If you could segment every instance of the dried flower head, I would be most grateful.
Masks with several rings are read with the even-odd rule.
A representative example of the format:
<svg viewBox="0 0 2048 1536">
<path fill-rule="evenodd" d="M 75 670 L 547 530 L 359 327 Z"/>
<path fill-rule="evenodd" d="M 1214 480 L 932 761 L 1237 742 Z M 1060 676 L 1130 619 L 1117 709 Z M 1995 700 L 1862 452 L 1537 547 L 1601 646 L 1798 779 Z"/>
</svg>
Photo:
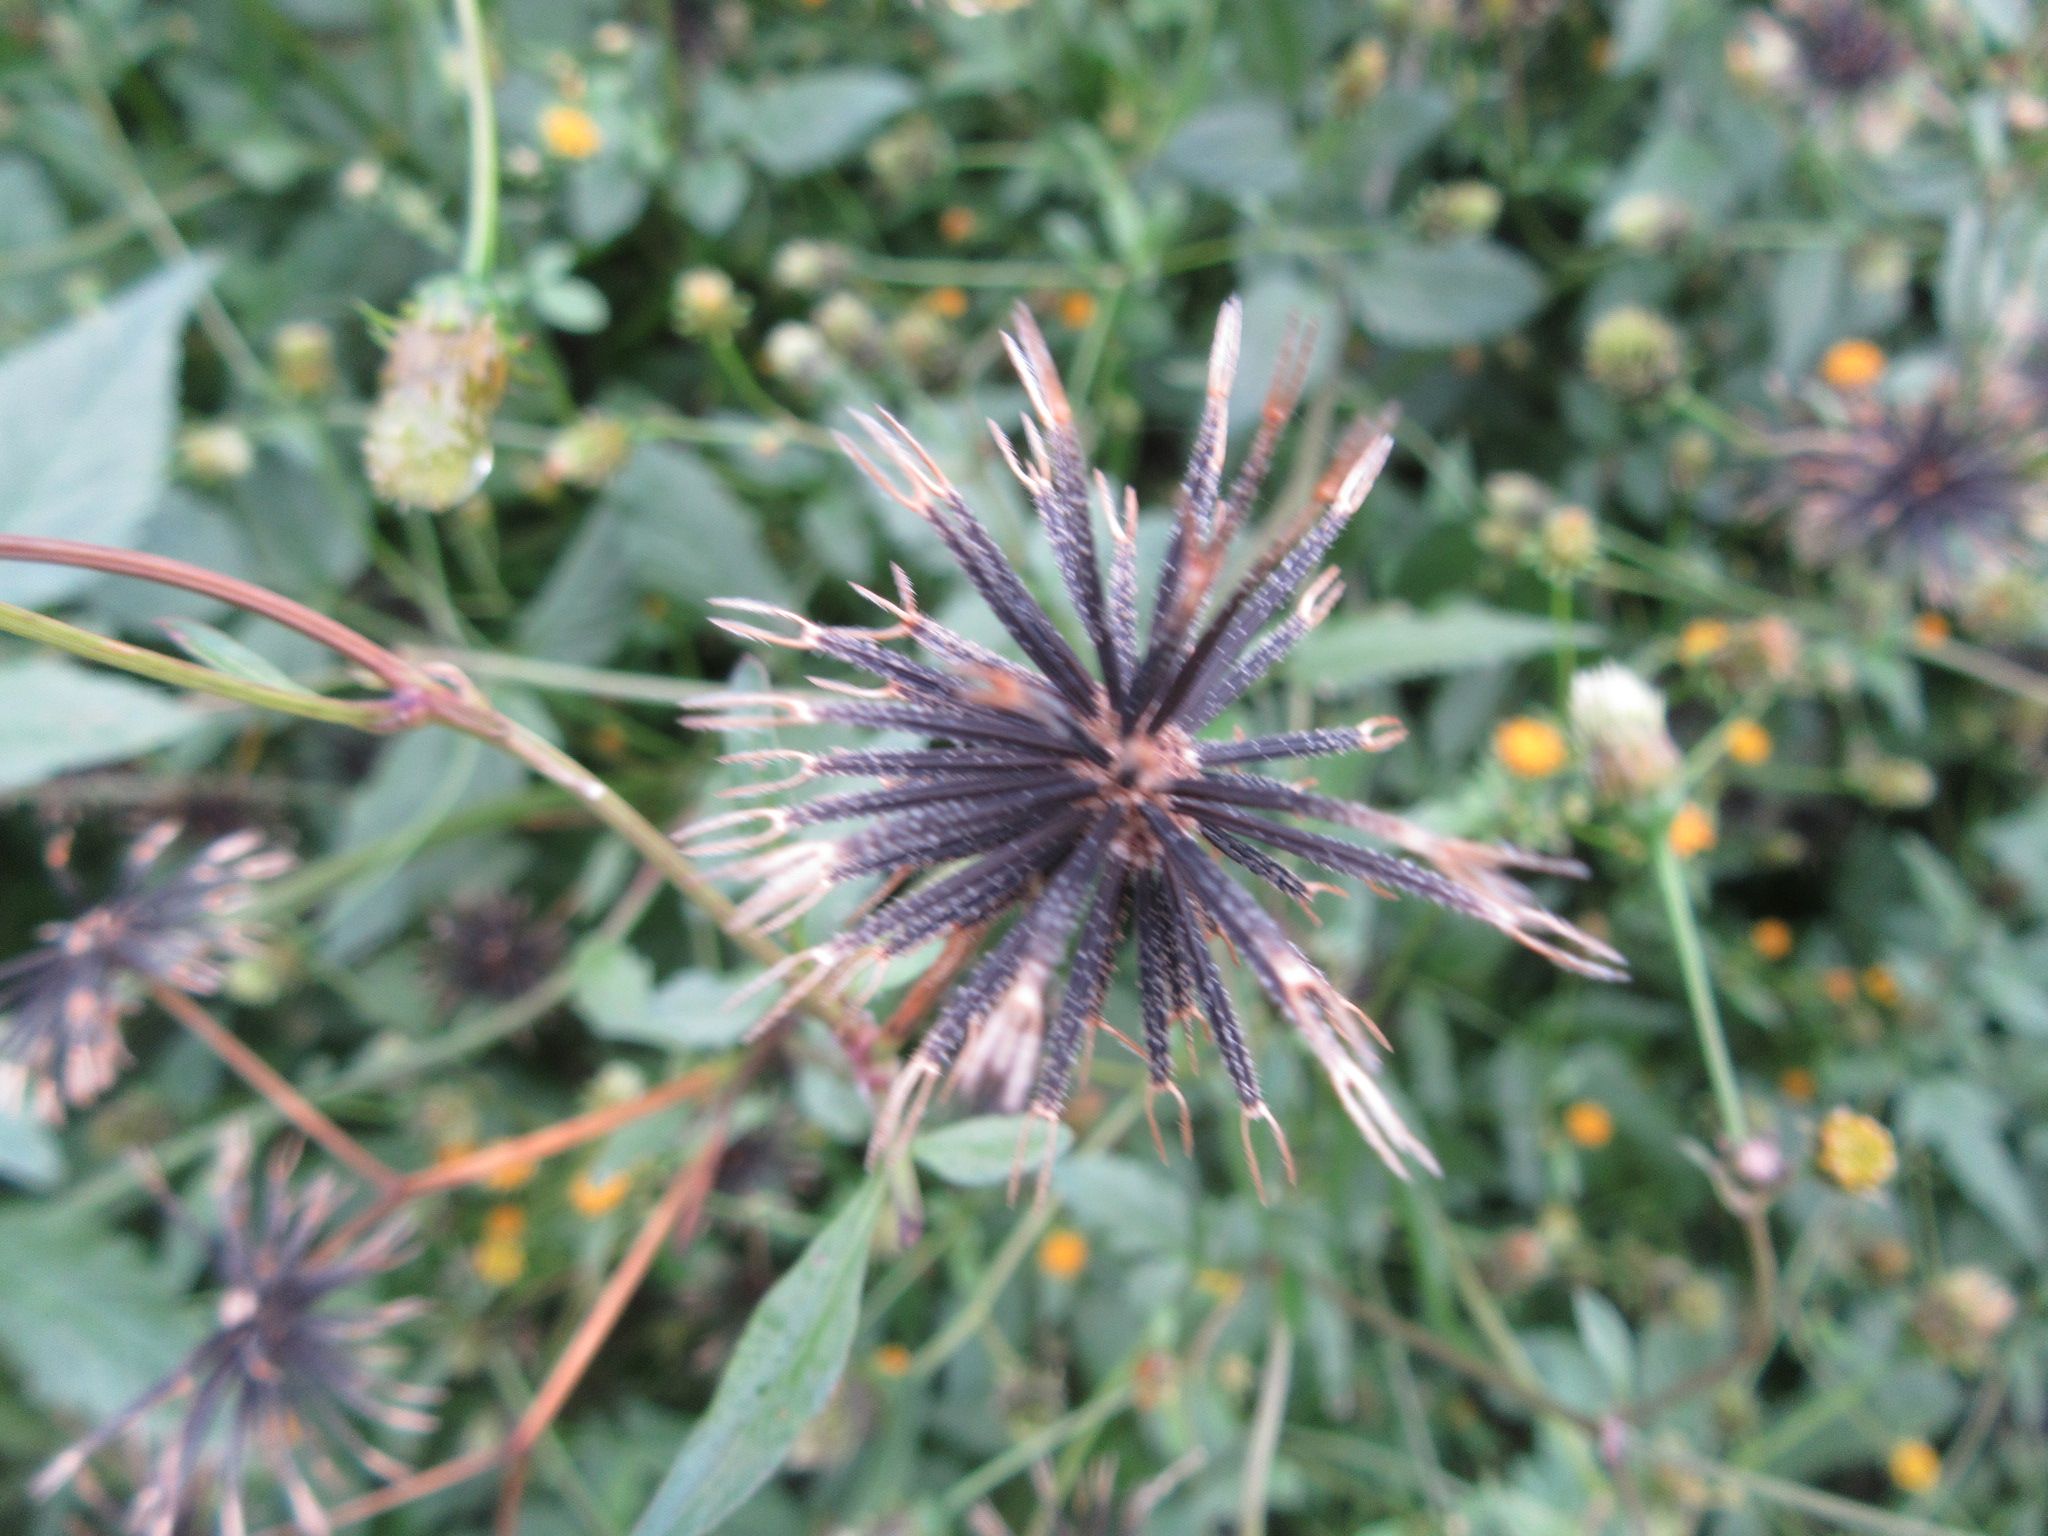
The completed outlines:
<svg viewBox="0 0 2048 1536">
<path fill-rule="evenodd" d="M 529 991 L 554 970 L 564 953 L 565 941 L 560 923 L 536 917 L 530 902 L 516 894 L 498 893 L 467 900 L 434 915 L 428 922 L 432 944 L 427 960 L 433 977 L 451 997 L 507 1000 Z"/>
<path fill-rule="evenodd" d="M 1899 405 L 1863 393 L 1844 400 L 1842 424 L 1781 435 L 1779 471 L 1770 499 L 1793 510 L 1794 548 L 1806 562 L 1821 566 L 1865 552 L 1901 579 L 1916 581 L 1930 604 L 1951 608 L 1983 582 L 2003 574 L 2031 554 L 2048 531 L 2048 484 L 2033 468 L 2048 443 L 2032 394 L 2001 380 L 1968 403 L 1951 387 L 1915 404 Z"/>
<path fill-rule="evenodd" d="M 1779 13 L 1794 43 L 1805 79 L 1836 95 L 1851 95 L 1888 81 L 1903 69 L 1910 54 L 1902 37 L 1882 11 L 1863 0 L 1784 0 Z"/>
<path fill-rule="evenodd" d="M 0 967 L 0 1101 L 29 1101 L 44 1117 L 59 1119 L 65 1107 L 86 1105 L 105 1092 L 128 1057 L 120 1028 L 150 984 L 202 995 L 218 989 L 225 963 L 254 949 L 254 931 L 240 916 L 250 902 L 252 885 L 290 868 L 290 856 L 265 846 L 253 831 L 234 834 L 209 843 L 188 861 L 166 870 L 163 857 L 179 835 L 180 824 L 165 820 L 146 830 L 128 850 L 112 895 L 74 919 L 46 924 L 39 932 L 40 946 Z M 69 834 L 52 839 L 45 858 L 61 885 L 72 890 Z"/>
<path fill-rule="evenodd" d="M 362 448 L 366 472 L 377 496 L 400 507 L 434 512 L 459 505 L 480 487 L 494 463 L 491 423 L 509 382 L 509 358 L 495 317 L 456 283 L 438 280 L 423 287 L 401 314 L 388 339 L 378 396 L 368 416 Z"/>
<path fill-rule="evenodd" d="M 292 1183 L 301 1147 L 287 1142 L 269 1159 L 258 1191 L 248 1138 L 236 1133 L 223 1144 L 215 1178 L 220 1223 L 212 1235 L 220 1289 L 213 1330 L 176 1368 L 119 1413 L 50 1462 L 31 1484 L 36 1497 L 48 1499 L 104 1448 L 158 1421 L 158 1410 L 177 1403 L 183 1417 L 152 1447 L 151 1468 L 127 1509 L 123 1528 L 134 1536 L 170 1536 L 191 1510 L 202 1481 L 220 1488 L 220 1536 L 240 1536 L 248 1530 L 244 1497 L 254 1462 L 264 1468 L 286 1501 L 292 1525 L 305 1536 L 324 1536 L 331 1527 L 301 1463 L 311 1450 L 343 1452 L 377 1479 L 394 1479 L 407 1468 L 366 1440 L 359 1423 L 415 1435 L 432 1427 L 432 1393 L 388 1379 L 389 1347 L 378 1342 L 389 1329 L 425 1310 L 414 1298 L 352 1308 L 339 1297 L 409 1258 L 407 1223 L 399 1217 L 353 1239 L 329 1229 L 347 1200 L 345 1186 L 331 1173 Z M 175 1218 L 189 1226 L 192 1219 L 165 1193 Z"/>
<path fill-rule="evenodd" d="M 1210 946 L 1222 938 L 1323 1066 L 1349 1116 L 1392 1169 L 1434 1162 L 1380 1087 L 1376 1027 L 1292 942 L 1281 923 L 1226 871 L 1226 861 L 1307 908 L 1320 890 L 1284 861 L 1290 858 L 1477 917 L 1569 969 L 1610 980 L 1624 973 L 1616 952 L 1540 907 L 1516 873 L 1583 873 L 1572 862 L 1446 837 L 1389 814 L 1247 770 L 1254 763 L 1391 747 L 1402 735 L 1392 720 L 1221 741 L 1198 736 L 1333 608 L 1337 573 L 1319 568 L 1384 464 L 1392 442 L 1378 424 L 1356 425 L 1303 507 L 1227 582 L 1229 547 L 1248 519 L 1299 391 L 1307 349 L 1289 348 L 1244 465 L 1225 483 L 1226 417 L 1242 322 L 1235 301 L 1224 308 L 1211 354 L 1206 402 L 1141 638 L 1135 493 L 1120 497 L 1087 465 L 1071 410 L 1038 327 L 1021 307 L 1006 345 L 1034 410 L 1023 454 L 998 430 L 995 439 L 1038 513 L 1086 640 L 1084 661 L 929 454 L 886 412 L 862 421 L 890 475 L 850 441 L 844 447 L 877 484 L 929 524 L 1027 659 L 1022 665 L 967 639 L 923 614 L 900 571 L 895 600 L 862 592 L 894 621 L 880 630 L 831 627 L 743 600 L 723 607 L 779 626 L 721 619 L 733 634 L 844 663 L 881 680 L 873 689 L 820 680 L 820 692 L 707 695 L 685 722 L 712 729 L 822 722 L 909 733 L 923 744 L 823 752 L 741 752 L 733 761 L 793 764 L 785 779 L 739 792 L 759 795 L 831 777 L 876 778 L 881 786 L 709 818 L 682 834 L 697 853 L 756 851 L 732 873 L 759 882 L 739 916 L 766 931 L 786 927 L 840 881 L 887 877 L 876 903 L 845 931 L 784 963 L 791 1000 L 944 937 L 958 953 L 1005 919 L 1010 923 L 943 1005 L 878 1115 L 877 1151 L 908 1135 L 943 1077 L 1052 1121 L 1062 1112 L 1127 938 L 1138 951 L 1143 1051 L 1153 1092 L 1175 1096 L 1173 1029 L 1205 1019 L 1242 1108 L 1245 1143 L 1259 1120 L 1287 1147 L 1264 1101 L 1239 1013 Z M 1296 817 L 1369 833 L 1398 854 L 1291 824 Z M 856 819 L 863 829 L 774 847 L 784 833 Z M 1106 581 L 1091 517 L 1091 490 L 1109 537 Z M 884 644 L 911 639 L 930 661 Z"/>
<path fill-rule="evenodd" d="M 1612 801 L 1635 801 L 1657 794 L 1675 779 L 1681 763 L 1666 722 L 1666 705 L 1662 694 L 1624 665 L 1610 661 L 1575 674 L 1569 690 L 1568 713 L 1572 729 L 1586 757 L 1596 789 Z"/>
</svg>

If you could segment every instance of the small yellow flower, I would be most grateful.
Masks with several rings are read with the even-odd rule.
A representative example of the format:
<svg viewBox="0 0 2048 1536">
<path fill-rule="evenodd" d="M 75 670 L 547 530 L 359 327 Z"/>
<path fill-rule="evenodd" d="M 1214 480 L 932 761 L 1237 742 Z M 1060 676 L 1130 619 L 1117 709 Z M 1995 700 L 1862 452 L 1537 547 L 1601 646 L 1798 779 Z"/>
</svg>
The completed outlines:
<svg viewBox="0 0 2048 1536">
<path fill-rule="evenodd" d="M 1040 1243 L 1037 1256 L 1037 1265 L 1042 1274 L 1053 1280 L 1070 1281 L 1078 1277 L 1086 1268 L 1090 1253 L 1090 1246 L 1085 1236 L 1072 1228 L 1060 1227 L 1050 1231 Z"/>
<path fill-rule="evenodd" d="M 1061 323 L 1069 329 L 1078 330 L 1085 328 L 1094 320 L 1098 310 L 1097 300 L 1091 292 L 1076 289 L 1062 294 L 1058 301 L 1057 312 Z"/>
<path fill-rule="evenodd" d="M 1698 663 L 1715 655 L 1727 646 L 1731 638 L 1731 628 L 1724 620 L 1703 618 L 1691 621 L 1684 626 L 1678 638 L 1677 653 L 1680 660 L 1689 665 Z"/>
<path fill-rule="evenodd" d="M 1791 1101 L 1803 1104 L 1812 1102 L 1817 1095 L 1818 1083 L 1814 1073 L 1809 1068 L 1795 1066 L 1785 1069 L 1779 1079 L 1779 1087 L 1782 1094 Z"/>
<path fill-rule="evenodd" d="M 932 290 L 925 301 L 930 310 L 942 319 L 957 320 L 965 316 L 969 308 L 969 298 L 964 290 L 954 285 Z"/>
<path fill-rule="evenodd" d="M 1527 779 L 1546 779 L 1560 772 L 1569 761 L 1569 748 L 1563 733 L 1553 724 L 1533 717 L 1519 716 L 1501 722 L 1496 729 L 1493 742 L 1495 756 L 1514 776 Z"/>
<path fill-rule="evenodd" d="M 941 211 L 938 220 L 938 228 L 941 238 L 949 244 L 960 244 L 972 239 L 978 227 L 978 216 L 973 209 L 960 205 L 952 205 Z"/>
<path fill-rule="evenodd" d="M 1829 346 L 1821 361 L 1820 374 L 1828 385 L 1839 391 L 1858 391 L 1868 388 L 1881 378 L 1887 366 L 1887 358 L 1882 348 L 1867 339 L 1849 338 Z"/>
<path fill-rule="evenodd" d="M 611 1211 L 621 1203 L 630 1189 L 632 1181 L 630 1174 L 622 1170 L 605 1175 L 597 1175 L 587 1169 L 578 1173 L 569 1186 L 569 1200 L 575 1211 L 586 1218 L 595 1218 Z"/>
<path fill-rule="evenodd" d="M 539 132 L 541 140 L 548 153 L 560 159 L 578 161 L 589 159 L 603 149 L 603 130 L 589 112 L 578 106 L 557 102 L 544 109 L 539 116 Z"/>
<path fill-rule="evenodd" d="M 877 1375 L 890 1379 L 900 1379 L 908 1373 L 913 1359 L 912 1351 L 901 1343 L 891 1342 L 877 1346 L 871 1357 L 871 1367 Z"/>
<path fill-rule="evenodd" d="M 1688 859 L 1712 850 L 1718 842 L 1718 833 L 1712 814 L 1696 802 L 1687 801 L 1674 815 L 1667 830 L 1667 839 L 1672 850 L 1682 859 Z"/>
<path fill-rule="evenodd" d="M 484 1234 L 486 1242 L 516 1242 L 522 1238 L 528 1225 L 526 1213 L 518 1206 L 506 1203 L 493 1206 L 484 1217 Z"/>
<path fill-rule="evenodd" d="M 1768 961 L 1781 961 L 1791 953 L 1794 943 L 1793 931 L 1788 923 L 1778 917 L 1759 920 L 1753 927 L 1750 934 L 1751 947 L 1762 958 Z"/>
<path fill-rule="evenodd" d="M 1821 983 L 1824 994 L 1830 1002 L 1845 1008 L 1856 1000 L 1858 988 L 1855 973 L 1846 967 L 1831 967 L 1822 974 Z"/>
<path fill-rule="evenodd" d="M 1773 740 L 1769 730 L 1756 721 L 1745 717 L 1731 721 L 1726 732 L 1726 745 L 1729 756 L 1737 763 L 1747 766 L 1758 766 L 1768 761 L 1773 752 Z"/>
<path fill-rule="evenodd" d="M 523 1244 L 516 1239 L 507 1240 L 487 1239 L 472 1249 L 471 1262 L 478 1277 L 491 1286 L 502 1288 L 516 1283 L 525 1273 L 526 1256 Z"/>
<path fill-rule="evenodd" d="M 1895 1144 L 1890 1132 L 1874 1118 L 1842 1106 L 1830 1111 L 1821 1123 L 1816 1163 L 1823 1173 L 1846 1192 L 1865 1195 L 1882 1187 L 1896 1175 L 1898 1162 Z"/>
<path fill-rule="evenodd" d="M 1564 1131 L 1569 1140 L 1583 1149 L 1596 1150 L 1603 1148 L 1612 1141 L 1615 1127 L 1612 1113 L 1601 1103 L 1591 1100 L 1579 1100 L 1568 1106 L 1563 1117 Z"/>
<path fill-rule="evenodd" d="M 1864 994 L 1873 1002 L 1884 1007 L 1896 1006 L 1901 999 L 1901 989 L 1896 977 L 1886 966 L 1872 965 L 1861 973 L 1860 981 Z"/>
<path fill-rule="evenodd" d="M 1945 615 L 1930 611 L 1916 615 L 1912 626 L 1915 639 L 1921 644 L 1927 646 L 1938 646 L 1948 641 L 1953 635 L 1952 625 Z"/>
<path fill-rule="evenodd" d="M 531 1158 L 508 1164 L 491 1173 L 485 1181 L 485 1188 L 495 1192 L 507 1192 L 516 1191 L 532 1181 L 537 1171 L 537 1164 Z"/>
<path fill-rule="evenodd" d="M 1213 1267 L 1205 1267 L 1197 1271 L 1193 1280 L 1195 1290 L 1218 1302 L 1234 1302 L 1243 1292 L 1245 1283 L 1242 1275 L 1235 1271 Z"/>
<path fill-rule="evenodd" d="M 1941 1455 L 1927 1442 L 1918 1438 L 1896 1441 L 1890 1449 L 1887 1460 L 1888 1471 L 1893 1484 L 1902 1492 L 1914 1495 L 1926 1493 L 1938 1485 L 1942 1474 Z"/>
</svg>

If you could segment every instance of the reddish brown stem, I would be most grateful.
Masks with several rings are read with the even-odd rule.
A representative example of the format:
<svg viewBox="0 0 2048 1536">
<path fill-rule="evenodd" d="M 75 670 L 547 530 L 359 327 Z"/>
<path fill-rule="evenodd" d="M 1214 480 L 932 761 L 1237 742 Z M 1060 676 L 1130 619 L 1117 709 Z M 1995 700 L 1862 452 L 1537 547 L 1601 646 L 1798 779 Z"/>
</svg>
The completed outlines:
<svg viewBox="0 0 2048 1536">
<path fill-rule="evenodd" d="M 193 999 L 168 987 L 152 987 L 152 999 L 215 1054 L 246 1083 L 271 1104 L 283 1118 L 380 1192 L 380 1205 L 403 1187 L 403 1177 L 367 1150 Z"/>
<path fill-rule="evenodd" d="M 399 1198 L 408 1200 L 436 1192 L 481 1182 L 504 1170 L 545 1160 L 605 1135 L 625 1125 L 704 1095 L 727 1077 L 730 1069 L 721 1063 L 695 1068 L 628 1101 L 593 1110 L 523 1135 L 509 1137 L 405 1176 Z"/>
<path fill-rule="evenodd" d="M 199 593 L 271 619 L 313 639 L 359 665 L 395 691 L 416 690 L 424 683 L 419 668 L 349 627 L 291 599 L 250 583 L 167 557 L 68 540 L 27 535 L 0 535 L 0 559 L 75 567 L 130 577 Z"/>
<path fill-rule="evenodd" d="M 686 1243 L 697 1230 L 726 1146 L 727 1124 L 723 1114 L 708 1132 L 704 1146 L 679 1170 L 601 1290 L 505 1441 L 506 1477 L 498 1506 L 496 1527 L 501 1536 L 516 1529 L 517 1514 L 524 1487 L 526 1458 L 569 1399 L 666 1244 L 674 1237 Z"/>
<path fill-rule="evenodd" d="M 335 1530 L 360 1523 L 396 1508 L 450 1489 L 484 1474 L 501 1461 L 503 1447 L 495 1446 L 457 1456 L 344 1502 L 327 1513 Z M 263 1536 L 293 1536 L 295 1527 L 283 1526 L 266 1531 Z"/>
</svg>

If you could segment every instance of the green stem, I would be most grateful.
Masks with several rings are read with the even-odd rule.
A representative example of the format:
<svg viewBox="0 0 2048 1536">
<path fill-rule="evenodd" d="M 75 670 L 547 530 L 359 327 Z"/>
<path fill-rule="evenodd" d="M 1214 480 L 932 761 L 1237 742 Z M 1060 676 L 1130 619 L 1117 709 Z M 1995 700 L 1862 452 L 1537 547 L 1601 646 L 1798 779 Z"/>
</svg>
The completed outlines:
<svg viewBox="0 0 2048 1536">
<path fill-rule="evenodd" d="M 1574 617 L 1572 590 L 1569 583 L 1561 578 L 1551 582 L 1551 612 L 1557 638 L 1555 652 L 1558 708 L 1565 709 L 1569 702 L 1571 680 L 1577 669 L 1576 647 L 1572 637 Z"/>
<path fill-rule="evenodd" d="M 979 1500 L 1063 1444 L 1088 1433 L 1128 1407 L 1134 1395 L 1134 1385 L 1127 1378 L 1115 1381 L 1087 1402 L 1022 1439 L 995 1458 L 954 1484 L 939 1500 L 940 1511 L 949 1525 L 967 1513 Z"/>
<path fill-rule="evenodd" d="M 1672 932 L 1688 999 L 1715 1096 L 1724 1137 L 1732 1147 L 1748 1140 L 1749 1130 L 1729 1049 L 1708 973 L 1703 946 L 1679 859 L 1665 835 L 1656 838 L 1654 860 L 1658 887 Z"/>
<path fill-rule="evenodd" d="M 469 140 L 469 157 L 466 223 L 463 251 L 463 275 L 479 284 L 490 279 L 495 265 L 498 230 L 499 177 L 497 131 L 479 0 L 454 0 L 462 48 Z"/>
<path fill-rule="evenodd" d="M 380 701 L 349 701 L 243 680 L 210 668 L 96 634 L 7 603 L 0 603 L 0 631 L 161 683 L 299 717 L 371 731 L 388 728 L 392 718 L 389 705 Z"/>
</svg>

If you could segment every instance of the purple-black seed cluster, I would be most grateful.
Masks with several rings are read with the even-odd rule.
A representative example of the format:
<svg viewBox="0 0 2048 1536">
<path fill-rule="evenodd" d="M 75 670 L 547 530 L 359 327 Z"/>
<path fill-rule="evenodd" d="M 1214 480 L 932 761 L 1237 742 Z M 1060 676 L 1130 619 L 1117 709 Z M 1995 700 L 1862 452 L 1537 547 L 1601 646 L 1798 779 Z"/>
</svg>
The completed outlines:
<svg viewBox="0 0 2048 1536">
<path fill-rule="evenodd" d="M 1089 467 L 1044 338 L 1021 307 L 1005 344 L 1033 408 L 1022 452 L 999 430 L 995 439 L 1037 512 L 1086 643 L 1071 645 L 931 456 L 886 412 L 862 420 L 873 448 L 844 447 L 883 489 L 929 524 L 1029 664 L 994 653 L 923 614 L 901 573 L 895 599 L 864 592 L 893 622 L 874 630 L 829 626 L 743 600 L 724 607 L 783 626 L 720 620 L 740 637 L 811 653 L 870 675 L 872 688 L 816 679 L 818 693 L 716 694 L 697 701 L 685 722 L 714 730 L 820 722 L 911 734 L 925 745 L 803 753 L 780 749 L 737 753 L 732 761 L 793 763 L 786 777 L 739 792 L 762 795 L 829 778 L 873 778 L 880 786 L 708 818 L 684 831 L 682 843 L 699 854 L 751 852 L 731 873 L 756 884 L 739 913 L 764 931 L 786 927 L 840 882 L 886 876 L 883 894 L 844 931 L 785 962 L 786 1003 L 819 986 L 850 991 L 857 974 L 933 940 L 1005 928 L 944 1001 L 877 1118 L 878 1149 L 909 1133 L 944 1077 L 1052 1121 L 1062 1112 L 1124 946 L 1136 948 L 1144 1054 L 1153 1092 L 1175 1095 L 1174 1033 L 1204 1021 L 1242 1107 L 1247 1149 L 1252 1121 L 1272 1123 L 1238 1010 L 1211 947 L 1221 938 L 1323 1066 L 1348 1114 L 1391 1169 L 1435 1163 L 1379 1085 L 1378 1029 L 1302 952 L 1227 864 L 1307 908 L 1317 892 L 1287 858 L 1485 920 L 1568 969 L 1610 980 L 1625 973 L 1618 953 L 1539 906 L 1516 873 L 1584 873 L 1572 862 L 1442 836 L 1405 820 L 1251 771 L 1245 765 L 1392 746 L 1403 734 L 1394 721 L 1210 741 L 1197 734 L 1265 675 L 1333 608 L 1340 586 L 1324 562 L 1386 461 L 1392 441 L 1381 423 L 1357 423 L 1302 507 L 1227 581 L 1231 547 L 1253 511 L 1300 390 L 1305 348 L 1288 348 L 1243 465 L 1226 479 L 1227 408 L 1239 350 L 1241 313 L 1233 300 L 1217 325 L 1204 408 L 1142 623 L 1135 500 Z M 1363 831 L 1395 852 L 1293 824 L 1297 818 Z M 848 822 L 857 830 L 781 844 L 784 833 Z"/>
</svg>

